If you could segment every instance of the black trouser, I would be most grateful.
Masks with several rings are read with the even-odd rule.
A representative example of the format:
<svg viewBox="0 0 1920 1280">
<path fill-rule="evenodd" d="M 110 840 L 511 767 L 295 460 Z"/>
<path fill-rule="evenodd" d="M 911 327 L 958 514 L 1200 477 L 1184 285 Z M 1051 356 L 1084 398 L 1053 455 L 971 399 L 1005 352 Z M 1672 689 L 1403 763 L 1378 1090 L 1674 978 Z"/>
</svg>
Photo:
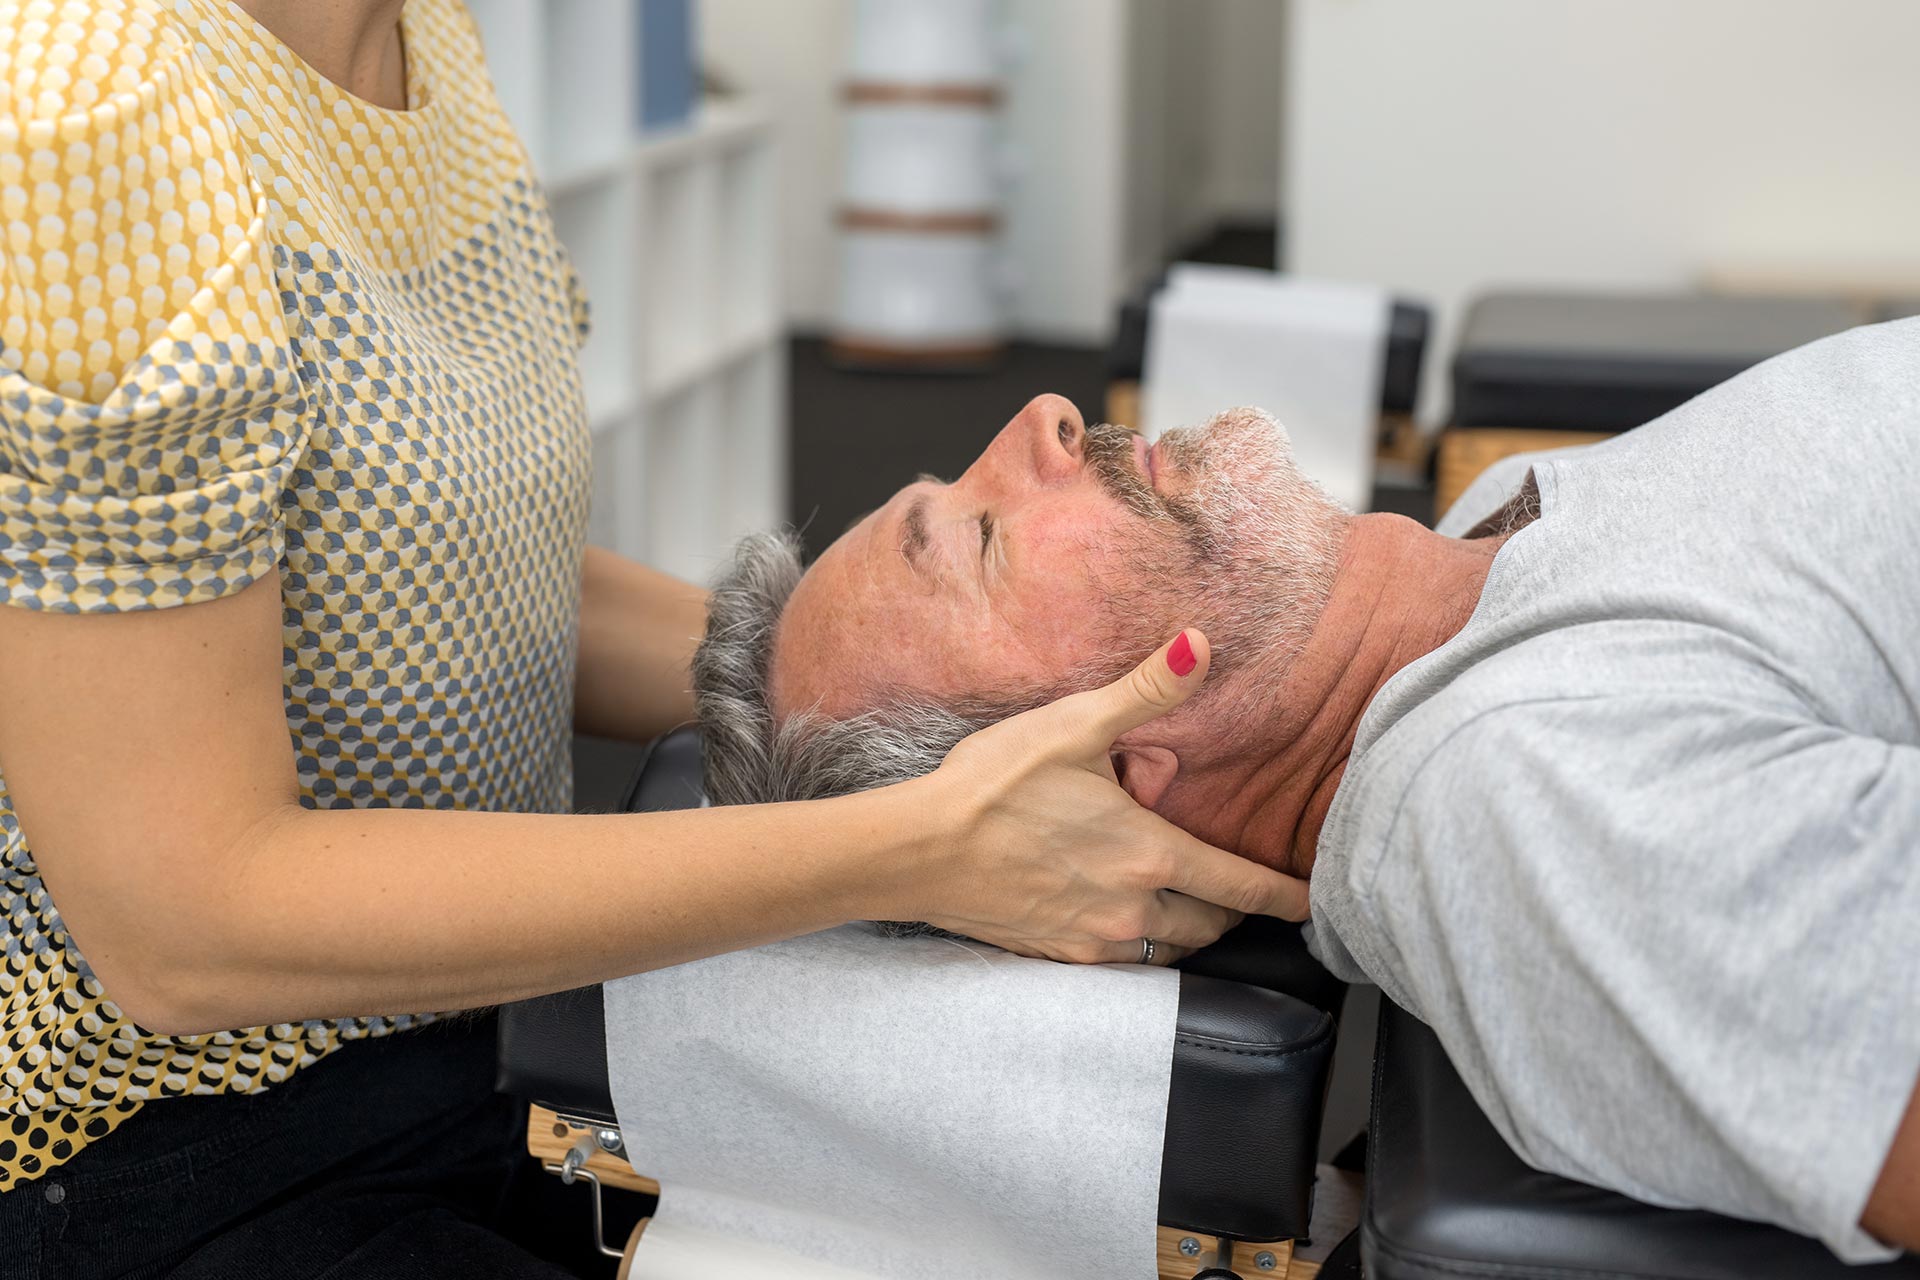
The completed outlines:
<svg viewBox="0 0 1920 1280">
<path fill-rule="evenodd" d="M 444 1277 L 571 1280 L 572 1273 L 539 1259 L 501 1232 L 535 1239 L 542 1224 L 510 1223 L 530 1184 L 552 1180 L 529 1170 L 524 1155 L 525 1109 L 493 1092 L 495 1023 L 484 1017 L 447 1022 L 346 1046 L 262 1094 L 200 1096 L 153 1101 L 115 1130 L 41 1178 L 0 1196 L 0 1278 L 38 1280 L 174 1277 L 184 1280 L 327 1277 L 331 1280 Z M 587 1206 L 576 1201 L 564 1225 L 585 1239 Z"/>
</svg>

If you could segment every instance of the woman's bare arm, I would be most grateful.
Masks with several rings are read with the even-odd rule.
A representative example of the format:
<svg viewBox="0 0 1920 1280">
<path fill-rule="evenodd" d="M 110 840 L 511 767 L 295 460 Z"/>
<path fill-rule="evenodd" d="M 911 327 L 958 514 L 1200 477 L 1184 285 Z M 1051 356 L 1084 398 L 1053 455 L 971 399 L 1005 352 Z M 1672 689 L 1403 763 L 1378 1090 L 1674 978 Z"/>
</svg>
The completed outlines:
<svg viewBox="0 0 1920 1280">
<path fill-rule="evenodd" d="M 297 803 L 295 765 L 283 703 L 279 584 L 271 579 L 212 603 L 156 612 L 79 617 L 0 611 L 0 764 L 31 848 L 65 921 L 108 992 L 141 1025 L 164 1031 L 208 1030 L 317 1017 L 454 1008 L 490 1003 L 841 923 L 886 887 L 872 883 L 872 859 L 855 859 L 850 823 L 885 821 L 824 807 L 808 814 L 763 810 L 639 816 L 557 816 L 411 810 L 307 810 Z"/>
<path fill-rule="evenodd" d="M 582 732 L 643 742 L 694 717 L 690 673 L 692 655 L 706 624 L 706 591 L 602 548 L 588 548 L 585 557 L 580 615 L 579 659 L 575 690 L 575 726 Z"/>
<path fill-rule="evenodd" d="M 1145 933 L 1180 947 L 1209 942 L 1242 910 L 1304 915 L 1305 885 L 1201 844 L 1136 806 L 1105 776 L 1105 746 L 1127 726 L 1177 705 L 1200 680 L 1156 675 L 1063 701 L 975 736 L 935 775 L 854 797 L 808 804 L 607 816 L 527 815 L 415 810 L 310 810 L 300 806 L 284 705 L 279 584 L 270 578 L 216 602 L 142 613 L 74 617 L 0 609 L 0 769 L 53 900 L 110 998 L 149 1031 L 184 1033 L 321 1017 L 461 1008 L 555 990 L 866 918 L 927 919 L 1032 952 L 1074 959 L 1125 959 Z"/>
<path fill-rule="evenodd" d="M 1916 1087 L 1865 1210 L 1861 1225 L 1877 1238 L 1904 1249 L 1920 1251 L 1920 1087 Z"/>
</svg>

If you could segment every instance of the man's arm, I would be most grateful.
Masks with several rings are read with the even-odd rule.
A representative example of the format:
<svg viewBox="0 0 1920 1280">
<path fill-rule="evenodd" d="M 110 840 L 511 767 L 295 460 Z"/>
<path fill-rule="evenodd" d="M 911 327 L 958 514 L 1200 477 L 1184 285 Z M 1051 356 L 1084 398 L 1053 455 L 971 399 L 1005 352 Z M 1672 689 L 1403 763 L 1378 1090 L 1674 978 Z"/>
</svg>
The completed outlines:
<svg viewBox="0 0 1920 1280">
<path fill-rule="evenodd" d="M 689 665 L 706 622 L 706 591 L 601 548 L 587 548 L 583 572 L 578 665 L 575 689 L 575 728 L 583 733 L 642 742 L 694 718 Z"/>
<path fill-rule="evenodd" d="M 1863 1215 L 1861 1225 L 1878 1239 L 1905 1249 L 1920 1251 L 1920 1086 L 1917 1086 Z"/>
</svg>

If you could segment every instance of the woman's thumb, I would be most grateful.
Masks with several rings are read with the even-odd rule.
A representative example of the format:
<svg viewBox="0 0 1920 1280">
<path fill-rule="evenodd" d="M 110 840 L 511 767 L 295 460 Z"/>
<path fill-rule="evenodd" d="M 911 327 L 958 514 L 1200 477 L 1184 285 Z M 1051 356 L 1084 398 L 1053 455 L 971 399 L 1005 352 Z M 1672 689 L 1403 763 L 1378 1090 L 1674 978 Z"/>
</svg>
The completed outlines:
<svg viewBox="0 0 1920 1280">
<path fill-rule="evenodd" d="M 1105 746 L 1136 728 L 1178 707 L 1205 682 L 1211 652 L 1203 632 L 1188 627 L 1118 680 L 1087 695 L 1093 702 L 1094 724 Z"/>
</svg>

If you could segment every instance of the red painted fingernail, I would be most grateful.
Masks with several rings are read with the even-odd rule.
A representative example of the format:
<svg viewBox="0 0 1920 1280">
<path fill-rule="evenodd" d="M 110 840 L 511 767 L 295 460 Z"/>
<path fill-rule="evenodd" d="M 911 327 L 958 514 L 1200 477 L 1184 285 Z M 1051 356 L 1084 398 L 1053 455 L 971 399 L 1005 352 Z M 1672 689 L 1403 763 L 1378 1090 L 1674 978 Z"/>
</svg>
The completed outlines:
<svg viewBox="0 0 1920 1280">
<path fill-rule="evenodd" d="M 1182 631 L 1167 651 L 1166 660 L 1171 671 L 1178 677 L 1185 677 L 1196 667 L 1197 659 L 1193 652 L 1187 633 Z"/>
</svg>

